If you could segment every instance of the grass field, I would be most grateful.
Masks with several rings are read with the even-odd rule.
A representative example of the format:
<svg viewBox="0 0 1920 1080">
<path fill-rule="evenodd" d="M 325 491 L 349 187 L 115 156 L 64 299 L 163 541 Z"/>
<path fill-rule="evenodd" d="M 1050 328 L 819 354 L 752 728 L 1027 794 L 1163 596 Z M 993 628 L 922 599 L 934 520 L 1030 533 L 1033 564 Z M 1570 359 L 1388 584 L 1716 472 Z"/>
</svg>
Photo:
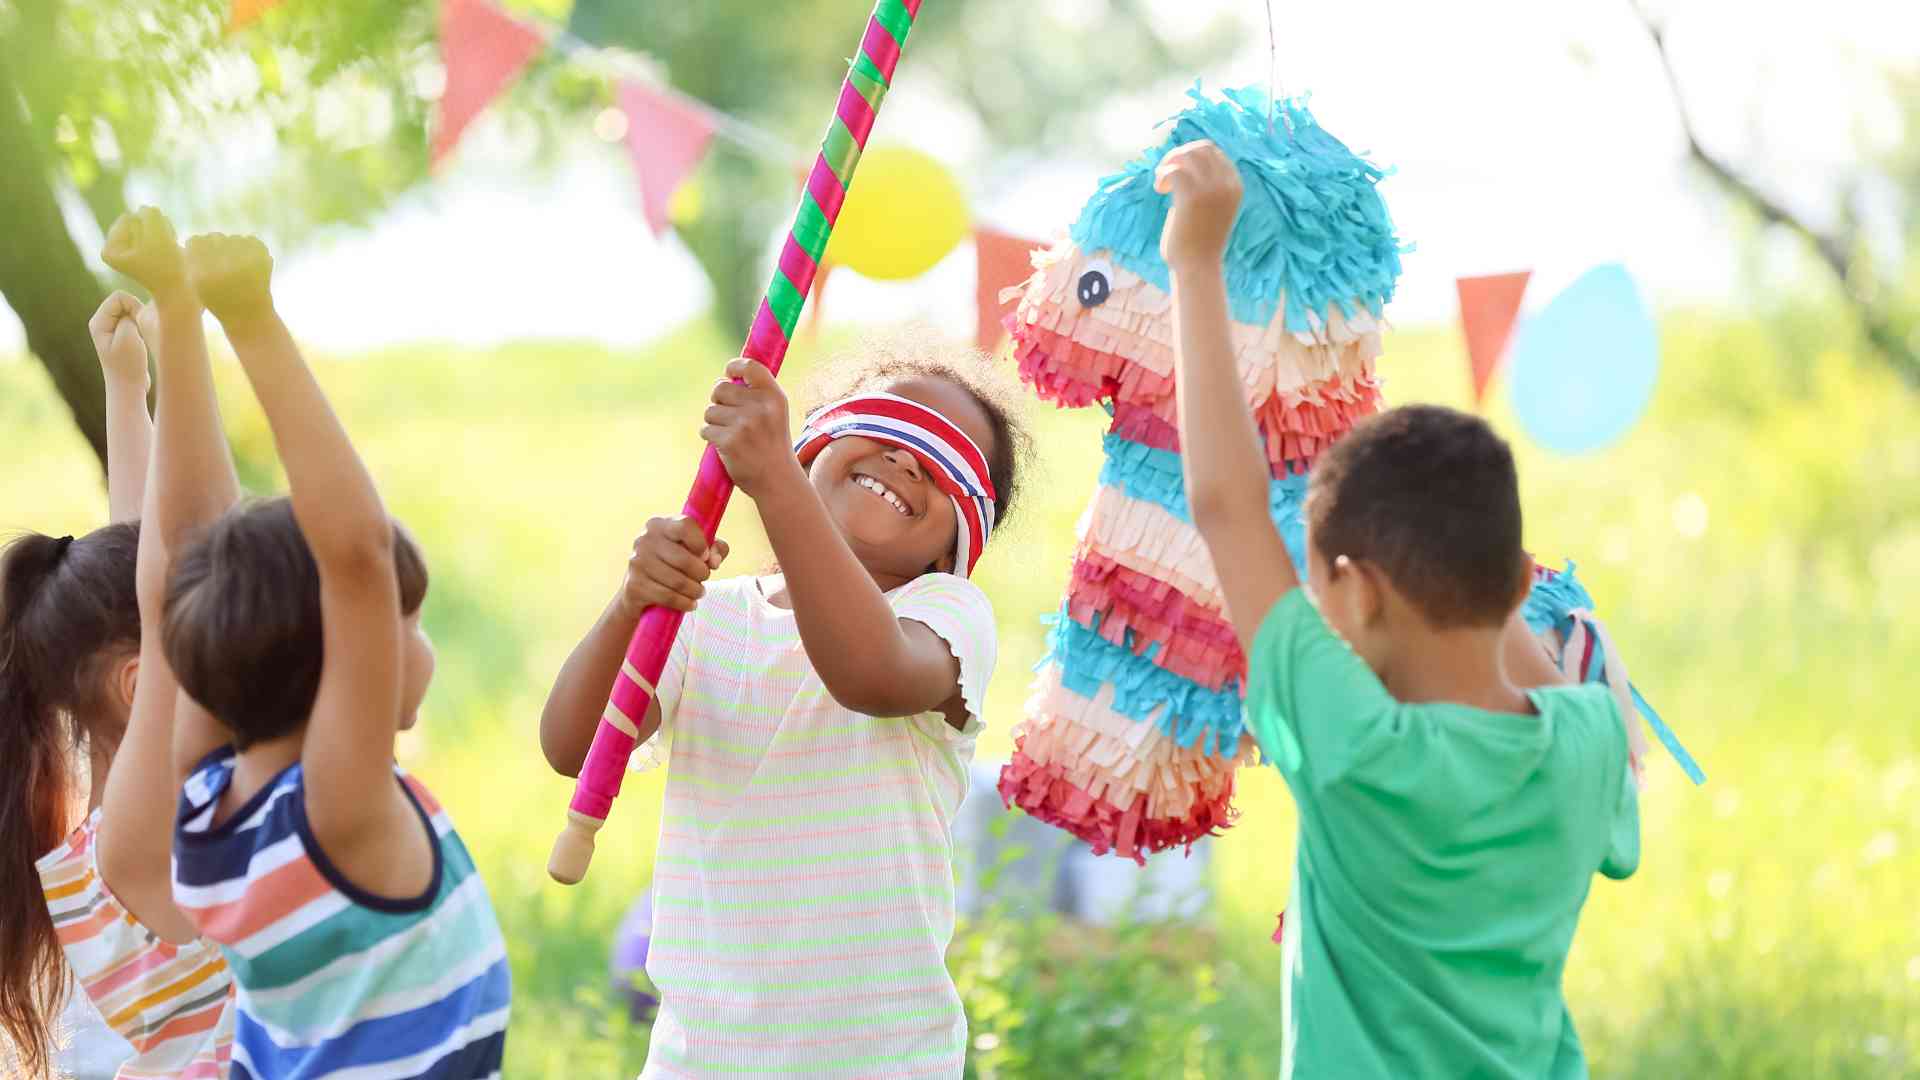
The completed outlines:
<svg viewBox="0 0 1920 1080">
<path fill-rule="evenodd" d="M 1664 376 L 1650 416 L 1622 446 L 1584 460 L 1558 459 L 1528 448 L 1498 401 L 1492 415 L 1519 442 L 1530 546 L 1549 559 L 1573 555 L 1644 689 L 1711 774 L 1696 790 L 1662 754 L 1643 798 L 1645 862 L 1629 883 L 1596 882 L 1566 981 L 1596 1075 L 1614 1077 L 1887 1077 L 1920 1075 L 1920 618 L 1920 400 L 1842 349 L 1822 351 L 1826 324 L 1763 325 L 1684 315 L 1666 320 Z M 697 405 L 731 343 L 700 326 L 640 353 L 554 343 L 475 352 L 418 348 L 319 362 L 320 373 L 395 511 L 421 536 L 434 576 L 425 616 L 440 649 L 440 674 L 403 756 L 449 806 L 482 866 L 510 943 L 517 990 L 508 1077 L 631 1077 L 644 1057 L 644 1036 L 609 1005 L 605 954 L 614 923 L 649 876 L 660 784 L 655 776 L 628 785 L 586 886 L 566 890 L 547 881 L 543 864 L 570 789 L 546 770 L 533 735 L 540 703 L 559 662 L 617 583 L 631 537 L 647 516 L 677 508 L 697 454 Z M 1219 904 L 1199 928 L 1124 927 L 1097 935 L 1029 912 L 999 911 L 965 926 L 952 958 L 972 1018 L 977 1076 L 1270 1076 L 1278 1066 L 1279 956 L 1267 937 L 1288 889 L 1293 821 L 1278 775 L 1257 770 L 1243 781 L 1243 822 L 1214 847 Z M 1098 464 L 1096 419 L 1035 406 L 1041 456 L 1025 510 L 996 540 L 979 574 L 1001 617 L 1002 657 L 983 754 L 1003 755 L 1070 558 L 1073 526 Z M 102 521 L 105 498 L 94 466 L 37 365 L 0 361 L 0 527 L 78 533 Z M 1403 332 L 1382 364 L 1394 400 L 1464 401 L 1464 365 L 1450 333 Z M 228 419 L 250 486 L 275 485 L 270 438 L 235 369 L 222 364 Z M 739 501 L 726 528 L 737 573 L 767 556 L 749 502 Z"/>
</svg>

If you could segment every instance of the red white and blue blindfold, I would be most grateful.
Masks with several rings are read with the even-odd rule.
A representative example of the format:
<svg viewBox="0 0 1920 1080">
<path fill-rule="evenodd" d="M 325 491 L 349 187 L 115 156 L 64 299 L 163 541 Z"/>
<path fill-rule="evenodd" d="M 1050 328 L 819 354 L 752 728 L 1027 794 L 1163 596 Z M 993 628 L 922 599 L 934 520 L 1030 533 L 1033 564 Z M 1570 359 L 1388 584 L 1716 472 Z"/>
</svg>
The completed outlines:
<svg viewBox="0 0 1920 1080">
<path fill-rule="evenodd" d="M 910 452 L 937 486 L 954 504 L 958 523 L 954 556 L 955 574 L 969 577 L 990 535 L 995 517 L 995 494 L 985 456 L 966 433 L 940 413 L 910 399 L 886 393 L 868 393 L 828 404 L 808 416 L 794 448 L 802 464 L 808 466 L 833 439 L 856 435 Z"/>
</svg>

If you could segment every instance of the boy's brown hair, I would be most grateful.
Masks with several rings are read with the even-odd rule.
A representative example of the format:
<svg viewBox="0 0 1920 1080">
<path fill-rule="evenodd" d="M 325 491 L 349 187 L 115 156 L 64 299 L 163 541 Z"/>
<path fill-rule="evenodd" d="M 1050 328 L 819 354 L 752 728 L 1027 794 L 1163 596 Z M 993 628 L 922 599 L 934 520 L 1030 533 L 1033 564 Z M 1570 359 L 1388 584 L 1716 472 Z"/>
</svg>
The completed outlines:
<svg viewBox="0 0 1920 1080">
<path fill-rule="evenodd" d="M 1315 547 L 1328 559 L 1344 556 L 1376 565 L 1434 628 L 1499 627 L 1525 595 L 1529 563 L 1522 546 L 1522 519 L 1515 463 L 1509 446 L 1480 418 L 1442 407 L 1420 405 L 1395 408 L 1359 424 L 1315 463 L 1306 506 L 1309 533 Z"/>
<path fill-rule="evenodd" d="M 163 614 L 163 647 L 182 689 L 232 733 L 236 751 L 297 732 L 305 726 L 317 693 L 323 659 L 323 630 L 317 565 L 296 521 L 290 499 L 281 497 L 247 503 L 223 515 L 200 540 L 176 558 L 169 577 Z M 402 614 L 413 615 L 424 600 L 429 580 L 423 557 L 411 537 L 396 523 L 393 531 L 396 575 Z"/>
</svg>

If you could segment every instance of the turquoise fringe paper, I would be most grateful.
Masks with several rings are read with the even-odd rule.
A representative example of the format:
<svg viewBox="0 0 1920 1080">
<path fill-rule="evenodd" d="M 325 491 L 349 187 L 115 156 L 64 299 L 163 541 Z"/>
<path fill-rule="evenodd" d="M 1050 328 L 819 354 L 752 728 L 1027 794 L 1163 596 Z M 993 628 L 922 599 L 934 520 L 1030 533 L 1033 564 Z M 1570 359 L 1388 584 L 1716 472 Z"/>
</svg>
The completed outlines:
<svg viewBox="0 0 1920 1080">
<path fill-rule="evenodd" d="M 1205 94 L 1197 81 L 1189 93 L 1195 104 L 1173 118 L 1167 140 L 1103 180 L 1072 229 L 1071 238 L 1083 253 L 1105 250 L 1119 264 L 1166 291 L 1170 276 L 1159 249 L 1170 200 L 1153 189 L 1155 168 L 1170 150 L 1189 142 L 1209 138 L 1238 164 L 1245 192 L 1225 258 L 1231 313 L 1237 322 L 1260 326 L 1272 323 L 1280 296 L 1285 295 L 1287 330 L 1310 332 L 1309 311 L 1322 320 L 1333 305 L 1351 319 L 1356 301 L 1377 317 L 1394 294 L 1403 251 L 1376 185 L 1387 173 L 1357 156 L 1315 122 L 1303 97 L 1273 103 L 1271 117 L 1267 90 L 1258 86 L 1224 90 L 1218 99 Z"/>
<path fill-rule="evenodd" d="M 1181 459 L 1178 454 L 1128 440 L 1110 432 L 1102 436 L 1105 459 L 1099 479 L 1101 485 L 1118 488 L 1134 499 L 1158 504 L 1183 522 L 1192 523 L 1185 495 Z M 1309 476 L 1303 472 L 1270 481 L 1270 512 L 1302 580 L 1307 576 L 1305 502 Z"/>
<path fill-rule="evenodd" d="M 1564 638 L 1572 632 L 1574 621 L 1571 612 L 1579 608 L 1594 613 L 1595 607 L 1591 596 L 1575 576 L 1575 564 L 1569 559 L 1556 577 L 1535 581 L 1522 608 L 1522 617 L 1536 634 L 1551 629 Z M 1633 702 L 1655 734 L 1692 782 L 1697 785 L 1705 783 L 1705 773 L 1674 733 L 1640 692 L 1630 684 L 1628 688 Z M 1596 640 L 1593 645 L 1596 654 L 1585 679 L 1590 683 L 1606 684 L 1604 647 Z"/>
<path fill-rule="evenodd" d="M 1125 646 L 1110 643 L 1093 630 L 1074 621 L 1063 609 L 1046 620 L 1052 627 L 1048 638 L 1050 651 L 1045 661 L 1059 666 L 1062 683 L 1069 691 L 1092 701 L 1106 682 L 1114 685 L 1113 710 L 1138 722 L 1145 722 L 1158 709 L 1157 726 L 1185 748 L 1204 738 L 1206 751 L 1217 756 L 1231 756 L 1237 749 L 1243 729 L 1242 695 L 1238 678 L 1230 680 L 1217 692 L 1158 666 L 1151 660 L 1159 645 L 1153 644 L 1141 655 L 1133 653 L 1134 635 L 1129 630 Z"/>
</svg>

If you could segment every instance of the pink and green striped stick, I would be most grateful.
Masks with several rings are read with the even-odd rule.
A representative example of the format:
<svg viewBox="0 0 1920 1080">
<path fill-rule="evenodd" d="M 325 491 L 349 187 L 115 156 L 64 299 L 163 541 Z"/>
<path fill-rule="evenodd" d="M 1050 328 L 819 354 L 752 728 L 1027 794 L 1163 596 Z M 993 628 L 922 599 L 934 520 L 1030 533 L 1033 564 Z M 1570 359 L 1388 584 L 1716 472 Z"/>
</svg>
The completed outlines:
<svg viewBox="0 0 1920 1080">
<path fill-rule="evenodd" d="M 778 373 L 881 104 L 922 0 L 878 0 L 841 93 L 776 268 L 742 353 Z M 593 853 L 595 835 L 606 820 L 638 740 L 638 725 L 643 721 L 683 615 L 678 610 L 654 607 L 643 613 L 578 778 L 564 829 L 554 845 L 548 869 L 554 880 L 571 885 L 583 880 Z M 682 512 L 697 522 L 711 543 L 735 486 L 711 445 L 704 454 Z"/>
</svg>

